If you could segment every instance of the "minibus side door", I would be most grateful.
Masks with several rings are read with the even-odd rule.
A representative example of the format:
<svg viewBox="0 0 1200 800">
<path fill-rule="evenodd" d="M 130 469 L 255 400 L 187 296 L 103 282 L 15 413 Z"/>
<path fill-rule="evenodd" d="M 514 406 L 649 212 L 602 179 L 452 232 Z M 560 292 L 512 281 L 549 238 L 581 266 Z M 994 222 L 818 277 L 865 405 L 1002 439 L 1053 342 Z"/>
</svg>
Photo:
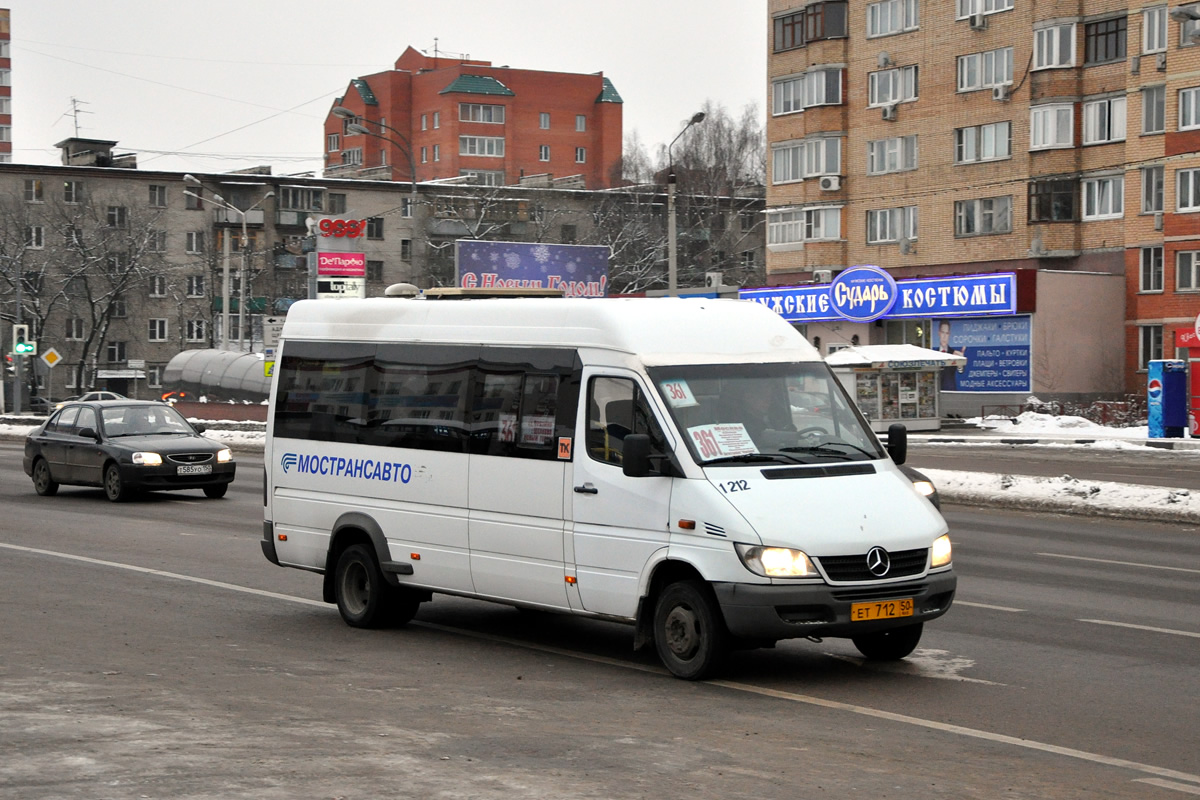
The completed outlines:
<svg viewBox="0 0 1200 800">
<path fill-rule="evenodd" d="M 622 467 L 623 438 L 630 433 L 649 433 L 659 453 L 665 451 L 663 430 L 637 377 L 631 372 L 607 368 L 584 369 L 584 402 L 580 403 L 575 452 L 572 464 L 572 551 L 578 597 L 573 599 L 586 611 L 632 618 L 637 610 L 640 578 L 650 557 L 668 544 L 670 497 L 673 478 L 657 475 L 635 478 L 624 475 Z"/>
</svg>

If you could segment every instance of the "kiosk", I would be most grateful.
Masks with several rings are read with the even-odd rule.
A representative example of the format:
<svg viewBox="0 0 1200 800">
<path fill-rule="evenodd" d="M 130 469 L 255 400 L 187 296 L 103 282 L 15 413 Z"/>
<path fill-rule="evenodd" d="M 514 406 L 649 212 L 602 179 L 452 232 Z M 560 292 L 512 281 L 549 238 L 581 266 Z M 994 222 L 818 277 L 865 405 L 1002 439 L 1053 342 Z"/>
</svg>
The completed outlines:
<svg viewBox="0 0 1200 800">
<path fill-rule="evenodd" d="M 964 356 L 936 351 L 907 344 L 855 346 L 842 349 L 828 355 L 825 360 L 851 396 L 876 433 L 886 432 L 889 425 L 900 421 L 911 431 L 938 430 L 941 426 L 940 388 L 942 370 L 960 370 L 968 361 Z"/>
</svg>

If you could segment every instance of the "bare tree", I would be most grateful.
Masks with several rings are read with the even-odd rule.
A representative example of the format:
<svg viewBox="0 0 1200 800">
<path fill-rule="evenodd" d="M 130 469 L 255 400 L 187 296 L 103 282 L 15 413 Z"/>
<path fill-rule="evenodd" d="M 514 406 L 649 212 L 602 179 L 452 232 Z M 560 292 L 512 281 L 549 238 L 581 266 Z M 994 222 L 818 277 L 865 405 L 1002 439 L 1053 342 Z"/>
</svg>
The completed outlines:
<svg viewBox="0 0 1200 800">
<path fill-rule="evenodd" d="M 607 192 L 593 208 L 593 225 L 585 241 L 589 244 L 605 245 L 610 248 L 609 281 L 610 293 L 638 293 L 653 289 L 667 288 L 666 253 L 665 195 L 649 187 L 624 189 Z"/>
</svg>

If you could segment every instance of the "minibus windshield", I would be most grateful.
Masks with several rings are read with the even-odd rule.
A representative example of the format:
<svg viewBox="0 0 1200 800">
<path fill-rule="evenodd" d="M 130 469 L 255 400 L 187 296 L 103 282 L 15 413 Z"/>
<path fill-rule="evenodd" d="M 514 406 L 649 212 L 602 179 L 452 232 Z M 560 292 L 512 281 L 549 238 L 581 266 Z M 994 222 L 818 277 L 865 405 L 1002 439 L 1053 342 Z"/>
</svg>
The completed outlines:
<svg viewBox="0 0 1200 800">
<path fill-rule="evenodd" d="M 799 362 L 669 366 L 649 368 L 649 373 L 698 464 L 721 464 L 759 466 L 769 463 L 803 464 L 874 460 L 885 456 L 865 421 L 824 362 Z"/>
</svg>

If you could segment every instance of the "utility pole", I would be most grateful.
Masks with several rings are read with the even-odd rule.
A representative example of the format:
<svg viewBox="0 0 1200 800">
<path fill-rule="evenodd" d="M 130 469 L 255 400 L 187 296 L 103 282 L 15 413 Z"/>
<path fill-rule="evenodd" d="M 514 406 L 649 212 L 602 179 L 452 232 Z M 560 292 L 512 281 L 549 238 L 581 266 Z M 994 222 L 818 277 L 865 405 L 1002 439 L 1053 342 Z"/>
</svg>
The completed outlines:
<svg viewBox="0 0 1200 800">
<path fill-rule="evenodd" d="M 24 395 L 23 389 L 24 381 L 24 355 L 14 355 L 14 386 L 12 406 L 14 415 L 23 413 L 24 407 L 23 399 Z M 16 278 L 16 303 L 15 324 L 22 324 L 23 318 L 23 291 L 24 275 L 23 271 L 18 271 Z M 15 340 L 12 344 L 12 348 L 15 352 Z"/>
</svg>

